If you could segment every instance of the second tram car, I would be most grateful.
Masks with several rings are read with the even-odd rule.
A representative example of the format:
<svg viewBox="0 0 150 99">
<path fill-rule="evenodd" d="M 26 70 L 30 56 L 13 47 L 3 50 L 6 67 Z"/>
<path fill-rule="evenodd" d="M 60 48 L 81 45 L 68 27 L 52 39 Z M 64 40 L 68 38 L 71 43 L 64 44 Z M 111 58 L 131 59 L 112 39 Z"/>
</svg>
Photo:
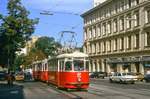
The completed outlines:
<svg viewBox="0 0 150 99">
<path fill-rule="evenodd" d="M 60 88 L 65 88 L 74 89 L 76 88 L 87 89 L 89 85 L 89 78 L 88 65 L 89 63 L 88 59 L 88 55 L 85 54 L 80 52 L 72 52 L 74 53 L 70 53 L 62 54 L 52 58 L 43 60 L 42 61 L 38 61 L 32 64 L 33 68 L 33 75 L 34 79 L 43 81 L 49 83 L 51 83 L 55 85 Z"/>
</svg>

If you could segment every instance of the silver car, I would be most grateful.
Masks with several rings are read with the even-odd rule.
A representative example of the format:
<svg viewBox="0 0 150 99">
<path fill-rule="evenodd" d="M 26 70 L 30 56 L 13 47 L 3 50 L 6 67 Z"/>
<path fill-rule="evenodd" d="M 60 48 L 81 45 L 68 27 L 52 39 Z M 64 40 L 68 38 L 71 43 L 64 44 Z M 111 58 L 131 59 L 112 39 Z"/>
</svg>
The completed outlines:
<svg viewBox="0 0 150 99">
<path fill-rule="evenodd" d="M 137 79 L 138 78 L 134 75 L 132 74 L 134 73 L 116 73 L 118 72 L 114 73 L 114 74 L 110 76 L 109 80 L 111 81 L 109 82 L 114 82 L 125 83 L 129 83 L 134 84 Z"/>
</svg>

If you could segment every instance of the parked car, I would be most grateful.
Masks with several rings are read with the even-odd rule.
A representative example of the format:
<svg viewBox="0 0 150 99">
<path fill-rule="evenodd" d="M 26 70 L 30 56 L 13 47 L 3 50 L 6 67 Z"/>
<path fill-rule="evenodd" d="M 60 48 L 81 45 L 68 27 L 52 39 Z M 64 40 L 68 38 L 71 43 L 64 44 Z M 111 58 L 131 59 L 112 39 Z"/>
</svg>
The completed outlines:
<svg viewBox="0 0 150 99">
<path fill-rule="evenodd" d="M 137 79 L 137 76 L 133 75 L 133 73 L 116 73 L 118 72 L 114 73 L 111 77 L 110 75 L 109 81 L 110 79 L 110 82 L 114 82 L 125 83 L 129 83 L 134 84 Z"/>
<path fill-rule="evenodd" d="M 139 81 L 143 81 L 144 79 L 144 75 L 140 73 L 135 73 L 136 77 L 137 75 L 137 80 Z"/>
<path fill-rule="evenodd" d="M 24 81 L 24 73 L 23 72 L 19 72 L 15 74 L 15 80 L 18 81 Z"/>
<path fill-rule="evenodd" d="M 4 71 L 0 71 L 0 80 L 6 80 L 6 76 L 8 74 Z"/>
<path fill-rule="evenodd" d="M 146 74 L 144 78 L 144 79 L 146 82 L 150 82 L 150 74 Z"/>
<path fill-rule="evenodd" d="M 106 75 L 106 72 L 94 72 L 90 74 L 90 78 L 103 78 L 103 80 Z"/>
</svg>

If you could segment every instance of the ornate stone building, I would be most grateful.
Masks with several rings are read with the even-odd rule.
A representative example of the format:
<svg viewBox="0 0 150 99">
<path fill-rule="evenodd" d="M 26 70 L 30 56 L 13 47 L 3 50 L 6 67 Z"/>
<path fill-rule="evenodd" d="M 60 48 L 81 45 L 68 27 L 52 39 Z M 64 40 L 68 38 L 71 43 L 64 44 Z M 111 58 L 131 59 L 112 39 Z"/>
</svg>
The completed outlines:
<svg viewBox="0 0 150 99">
<path fill-rule="evenodd" d="M 106 0 L 106 1 L 91 9 L 83 14 L 81 15 L 84 19 L 84 52 L 88 54 L 90 58 L 89 72 L 90 71 L 92 72 L 97 71 L 104 71 L 108 73 L 113 72 L 134 72 L 147 73 L 150 69 L 150 0 Z"/>
</svg>

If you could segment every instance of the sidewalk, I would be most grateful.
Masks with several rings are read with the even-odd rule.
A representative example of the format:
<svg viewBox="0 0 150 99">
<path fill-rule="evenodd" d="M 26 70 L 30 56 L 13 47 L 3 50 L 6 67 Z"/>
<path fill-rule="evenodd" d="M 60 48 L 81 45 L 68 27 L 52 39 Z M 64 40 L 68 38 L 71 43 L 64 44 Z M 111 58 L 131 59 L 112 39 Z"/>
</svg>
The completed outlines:
<svg viewBox="0 0 150 99">
<path fill-rule="evenodd" d="M 23 89 L 24 87 L 23 86 L 18 84 L 15 82 L 14 81 L 14 85 L 11 86 L 7 85 L 7 81 L 0 81 L 0 99 L 24 99 L 24 94 Z"/>
<path fill-rule="evenodd" d="M 19 85 L 14 82 L 15 83 L 11 86 L 7 84 L 7 81 L 0 81 L 0 94 L 1 92 L 10 91 L 15 89 L 19 89 L 20 87 L 24 87 L 20 85 Z"/>
</svg>

